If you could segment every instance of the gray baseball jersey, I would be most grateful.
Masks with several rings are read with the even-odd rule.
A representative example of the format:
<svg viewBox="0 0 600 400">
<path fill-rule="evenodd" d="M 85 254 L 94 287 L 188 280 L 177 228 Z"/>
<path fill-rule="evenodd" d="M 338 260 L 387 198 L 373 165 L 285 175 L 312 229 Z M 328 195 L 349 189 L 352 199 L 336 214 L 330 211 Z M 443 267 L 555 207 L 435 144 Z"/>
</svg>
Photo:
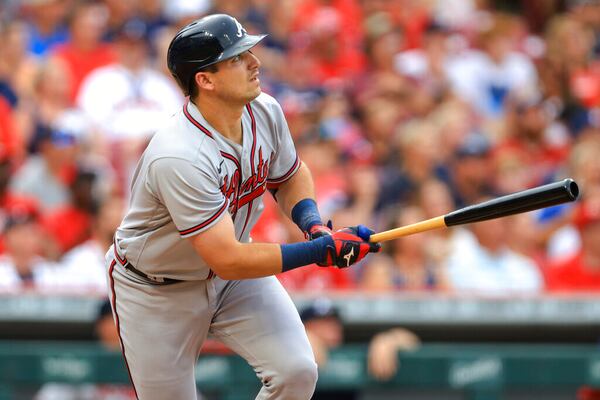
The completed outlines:
<svg viewBox="0 0 600 400">
<path fill-rule="evenodd" d="M 115 244 L 106 255 L 111 302 L 125 362 L 137 397 L 142 400 L 196 399 L 194 368 L 200 347 L 208 334 L 212 334 L 248 361 L 263 384 L 256 397 L 260 400 L 309 399 L 314 391 L 317 370 L 308 338 L 292 301 L 275 276 L 243 280 L 223 280 L 213 274 L 186 238 L 209 228 L 228 212 L 233 217 L 237 239 L 248 242 L 250 230 L 262 211 L 262 196 L 268 186 L 275 187 L 293 176 L 300 166 L 281 107 L 268 95 L 262 94 L 244 109 L 242 120 L 243 144 L 239 145 L 223 137 L 208 124 L 194 105 L 189 103 L 172 118 L 168 126 L 156 133 L 140 160 L 133 180 L 129 210 L 115 236 Z M 149 281 L 123 267 L 128 262 L 154 280 L 169 278 L 183 281 L 171 284 Z"/>
<path fill-rule="evenodd" d="M 210 269 L 196 252 L 187 238 L 211 227 L 228 211 L 233 219 L 238 240 L 248 242 L 249 232 L 263 210 L 262 196 L 268 188 L 276 187 L 287 180 L 298 170 L 300 163 L 281 106 L 270 96 L 264 93 L 246 106 L 242 118 L 243 139 L 240 145 L 220 135 L 203 117 L 193 103 L 186 103 L 181 111 L 174 115 L 166 126 L 155 134 L 141 158 L 133 177 L 129 209 L 115 236 L 117 254 L 138 269 L 152 277 L 185 280 L 205 279 L 211 275 Z"/>
</svg>

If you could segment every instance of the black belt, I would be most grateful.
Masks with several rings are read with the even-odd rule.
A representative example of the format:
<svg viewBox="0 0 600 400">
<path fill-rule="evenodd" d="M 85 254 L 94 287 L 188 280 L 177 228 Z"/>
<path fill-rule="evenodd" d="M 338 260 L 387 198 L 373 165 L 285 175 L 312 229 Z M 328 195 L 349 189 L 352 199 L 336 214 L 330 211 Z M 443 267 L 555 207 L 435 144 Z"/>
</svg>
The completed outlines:
<svg viewBox="0 0 600 400">
<path fill-rule="evenodd" d="M 172 284 L 184 281 L 180 280 L 169 278 L 162 278 L 150 276 L 141 271 L 137 269 L 132 265 L 128 261 L 123 267 L 127 270 L 145 279 L 157 284 L 162 285 Z"/>
</svg>

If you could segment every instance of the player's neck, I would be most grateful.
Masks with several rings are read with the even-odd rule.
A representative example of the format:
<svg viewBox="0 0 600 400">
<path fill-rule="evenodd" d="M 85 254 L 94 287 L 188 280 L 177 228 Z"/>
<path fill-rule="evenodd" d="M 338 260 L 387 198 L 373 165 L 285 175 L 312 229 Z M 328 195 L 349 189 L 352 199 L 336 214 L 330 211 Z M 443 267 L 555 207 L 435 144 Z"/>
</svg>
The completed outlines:
<svg viewBox="0 0 600 400">
<path fill-rule="evenodd" d="M 211 101 L 203 101 L 199 96 L 195 101 L 196 106 L 206 121 L 223 136 L 237 143 L 242 144 L 242 133 L 241 120 L 244 106 L 237 107 L 230 104 L 225 104 L 211 99 Z"/>
</svg>

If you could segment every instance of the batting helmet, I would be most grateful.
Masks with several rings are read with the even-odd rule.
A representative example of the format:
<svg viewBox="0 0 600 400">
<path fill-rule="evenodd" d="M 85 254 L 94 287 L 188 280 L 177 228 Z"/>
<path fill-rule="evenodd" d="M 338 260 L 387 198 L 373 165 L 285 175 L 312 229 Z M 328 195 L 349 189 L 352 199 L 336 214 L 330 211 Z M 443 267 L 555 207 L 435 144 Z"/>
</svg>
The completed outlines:
<svg viewBox="0 0 600 400">
<path fill-rule="evenodd" d="M 195 75 L 200 69 L 235 56 L 250 49 L 267 35 L 249 35 L 239 22 L 234 18 L 225 14 L 217 14 L 204 17 L 189 24 L 180 30 L 170 43 L 167 55 L 167 62 L 169 70 L 181 87 L 187 96 L 191 93 Z"/>
</svg>

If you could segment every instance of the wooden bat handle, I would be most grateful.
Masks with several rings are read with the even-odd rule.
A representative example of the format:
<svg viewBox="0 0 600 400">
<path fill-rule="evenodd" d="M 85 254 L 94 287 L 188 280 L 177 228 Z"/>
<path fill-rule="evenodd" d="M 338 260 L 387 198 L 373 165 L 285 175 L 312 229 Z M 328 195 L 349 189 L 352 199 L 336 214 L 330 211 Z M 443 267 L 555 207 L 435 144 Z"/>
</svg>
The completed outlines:
<svg viewBox="0 0 600 400">
<path fill-rule="evenodd" d="M 439 216 L 434 218 L 408 225 L 370 235 L 370 242 L 382 242 L 413 234 L 422 232 L 434 229 L 446 227 L 444 216 Z"/>
</svg>

